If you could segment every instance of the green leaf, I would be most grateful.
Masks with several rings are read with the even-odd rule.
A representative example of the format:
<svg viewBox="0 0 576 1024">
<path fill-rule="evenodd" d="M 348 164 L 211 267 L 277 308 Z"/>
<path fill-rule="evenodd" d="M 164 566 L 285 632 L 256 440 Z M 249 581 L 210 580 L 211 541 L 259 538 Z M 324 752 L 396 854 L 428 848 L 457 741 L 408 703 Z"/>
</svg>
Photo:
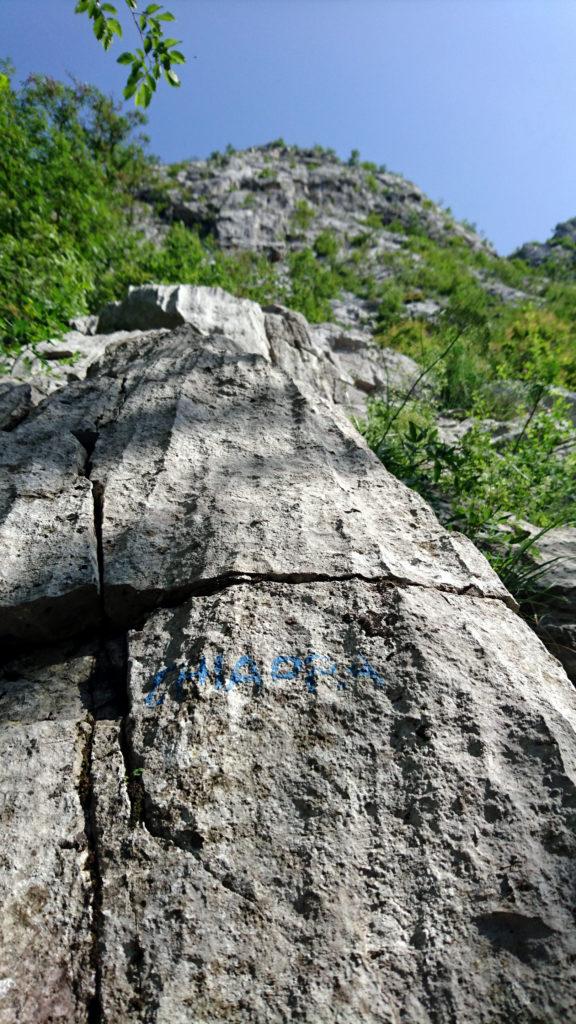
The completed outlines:
<svg viewBox="0 0 576 1024">
<path fill-rule="evenodd" d="M 175 72 L 171 70 L 167 70 L 165 73 L 165 77 L 169 84 L 174 87 L 178 87 L 182 84 L 179 77 Z"/>
<path fill-rule="evenodd" d="M 137 85 L 137 81 L 127 83 L 123 91 L 123 95 L 126 100 L 130 99 L 136 91 Z"/>
<path fill-rule="evenodd" d="M 124 51 L 117 59 L 117 63 L 124 65 L 132 64 L 135 59 L 134 55 L 128 51 Z"/>
<path fill-rule="evenodd" d="M 170 54 L 170 58 L 172 62 L 176 64 L 185 64 L 186 60 L 185 56 L 179 51 L 173 50 Z"/>
<path fill-rule="evenodd" d="M 120 38 L 122 35 L 122 28 L 119 22 L 115 19 L 108 19 L 108 28 L 111 34 L 116 35 Z"/>
<path fill-rule="evenodd" d="M 109 12 L 107 13 L 117 14 L 117 10 L 116 9 L 112 4 L 108 3 L 103 3 L 101 9 L 104 11 Z"/>
<path fill-rule="evenodd" d="M 148 16 L 155 13 L 157 11 L 162 9 L 160 4 L 151 4 L 145 9 L 144 14 Z"/>
<path fill-rule="evenodd" d="M 174 15 L 169 12 L 166 12 L 157 16 L 157 20 L 167 22 L 167 21 L 171 22 L 176 20 Z"/>
<path fill-rule="evenodd" d="M 144 41 L 144 50 L 147 55 L 151 50 L 152 48 L 152 39 L 148 36 L 147 36 Z"/>
<path fill-rule="evenodd" d="M 75 13 L 83 13 L 87 11 L 89 6 L 89 0 L 78 0 L 75 9 Z"/>
<path fill-rule="evenodd" d="M 147 107 L 151 101 L 152 95 L 152 90 L 147 81 L 143 81 L 137 90 L 134 97 L 136 105 Z"/>
<path fill-rule="evenodd" d="M 102 40 L 106 30 L 106 23 L 105 19 L 101 14 L 95 19 L 93 28 L 95 36 L 98 40 Z"/>
</svg>

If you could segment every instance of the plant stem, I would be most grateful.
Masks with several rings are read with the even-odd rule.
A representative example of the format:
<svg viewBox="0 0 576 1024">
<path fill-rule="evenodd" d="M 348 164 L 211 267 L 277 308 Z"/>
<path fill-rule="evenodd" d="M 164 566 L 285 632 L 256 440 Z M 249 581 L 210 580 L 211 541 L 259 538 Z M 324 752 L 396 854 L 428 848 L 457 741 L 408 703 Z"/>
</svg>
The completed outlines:
<svg viewBox="0 0 576 1024">
<path fill-rule="evenodd" d="M 437 357 L 426 367 L 422 371 L 412 384 L 401 403 L 388 423 L 385 431 L 378 444 L 377 449 L 381 446 L 388 434 L 392 425 L 401 413 L 420 382 L 426 375 L 441 359 L 445 357 L 457 341 L 461 336 L 462 332 L 460 331 Z"/>
<path fill-rule="evenodd" d="M 517 451 L 520 443 L 525 434 L 527 429 L 535 414 L 541 399 L 546 389 L 546 385 L 539 385 L 536 399 L 520 434 L 516 440 L 513 447 L 513 452 Z"/>
</svg>

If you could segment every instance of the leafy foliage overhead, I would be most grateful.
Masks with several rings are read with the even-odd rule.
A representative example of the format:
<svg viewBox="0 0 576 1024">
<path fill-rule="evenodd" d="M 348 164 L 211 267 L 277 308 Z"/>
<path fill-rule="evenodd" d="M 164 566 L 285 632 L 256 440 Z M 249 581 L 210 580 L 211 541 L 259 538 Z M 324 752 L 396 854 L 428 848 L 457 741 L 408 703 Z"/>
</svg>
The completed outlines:
<svg viewBox="0 0 576 1024">
<path fill-rule="evenodd" d="M 128 213 L 127 198 L 148 163 L 142 148 L 143 137 L 133 137 L 145 118 L 137 111 L 124 115 L 116 104 L 93 87 L 75 83 L 67 86 L 48 77 L 32 76 L 18 91 L 12 87 L 9 67 L 0 72 L 0 204 L 0 362 L 5 369 L 24 347 L 51 338 L 65 327 L 70 317 L 86 309 L 91 295 L 108 266 L 122 255 Z"/>
<path fill-rule="evenodd" d="M 180 87 L 180 79 L 173 66 L 185 63 L 185 57 L 178 47 L 182 40 L 164 36 L 165 23 L 175 21 L 174 15 L 163 9 L 162 5 L 154 3 L 139 11 L 138 0 L 124 0 L 129 15 L 142 45 L 131 51 L 125 51 L 117 58 L 117 62 L 130 68 L 124 92 L 125 99 L 134 98 L 135 105 L 148 107 L 159 82 L 163 76 L 171 87 Z M 76 13 L 87 15 L 92 24 L 93 33 L 105 50 L 109 49 L 115 38 L 123 37 L 123 27 L 118 15 L 118 10 L 113 4 L 96 0 L 77 0 Z"/>
</svg>

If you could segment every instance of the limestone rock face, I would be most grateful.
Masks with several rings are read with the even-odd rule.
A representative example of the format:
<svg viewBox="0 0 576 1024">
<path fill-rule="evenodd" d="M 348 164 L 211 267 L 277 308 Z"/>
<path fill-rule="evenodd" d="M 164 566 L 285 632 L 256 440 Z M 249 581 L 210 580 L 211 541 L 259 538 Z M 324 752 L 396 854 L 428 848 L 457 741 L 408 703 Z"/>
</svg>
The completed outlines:
<svg viewBox="0 0 576 1024">
<path fill-rule="evenodd" d="M 87 376 L 55 391 L 2 436 L 2 502 L 0 738 L 2 853 L 0 936 L 0 1024 L 181 1024 L 303 1021 L 309 1024 L 412 1024 L 576 1021 L 573 897 L 576 847 L 576 695 L 561 667 L 515 613 L 509 596 L 473 544 L 443 529 L 421 499 L 387 474 L 332 399 L 341 369 L 325 354 L 345 343 L 320 344 L 303 319 L 278 306 L 263 310 L 211 290 L 155 292 L 154 308 L 174 310 L 185 322 L 112 339 L 87 367 Z M 135 293 L 119 316 L 141 302 Z"/>
<path fill-rule="evenodd" d="M 320 231 L 332 231 L 343 238 L 357 235 L 366 229 L 366 217 L 371 215 L 392 228 L 380 239 L 380 252 L 393 251 L 398 247 L 397 224 L 409 229 L 415 221 L 432 237 L 439 239 L 455 234 L 473 248 L 489 251 L 490 247 L 475 231 L 455 223 L 447 212 L 429 200 L 416 185 L 383 168 L 342 164 L 327 151 L 293 149 L 279 142 L 207 161 L 189 161 L 175 174 L 168 168 L 158 168 L 163 177 L 161 197 L 166 219 L 178 221 L 214 235 L 223 248 L 272 251 L 278 254 L 310 242 Z M 154 199 L 154 189 L 143 194 L 143 198 Z"/>
<path fill-rule="evenodd" d="M 26 417 L 38 399 L 32 385 L 28 383 L 9 383 L 0 382 L 0 430 L 5 431 L 12 429 Z"/>
<path fill-rule="evenodd" d="M 119 330 L 144 330 L 152 328 L 172 328 L 191 323 L 200 334 L 205 335 L 216 332 L 238 341 L 241 346 L 268 356 L 263 312 L 257 304 L 248 300 L 235 298 L 219 288 L 150 285 L 129 288 L 127 297 L 123 302 L 110 304 L 103 310 L 98 320 L 97 333 L 101 334 Z"/>
<path fill-rule="evenodd" d="M 91 740 L 89 682 L 94 666 L 93 651 L 48 649 L 36 657 L 22 657 L 12 661 L 0 678 L 0 816 L 2 824 L 2 849 L 0 855 L 0 1021 L 4 1024 L 20 1021 L 85 1021 L 95 990 L 93 955 L 94 937 L 93 864 L 88 836 L 89 746 Z"/>
<path fill-rule="evenodd" d="M 97 620 L 98 590 L 99 586 L 92 486 L 86 478 L 86 452 L 73 433 L 55 432 L 40 419 L 36 422 L 26 423 L 3 438 L 0 450 L 0 544 L 2 552 L 0 575 L 0 635 L 5 641 L 24 637 L 41 641 L 52 639 L 55 630 L 61 636 L 77 629 L 79 624 L 94 625 Z"/>
</svg>

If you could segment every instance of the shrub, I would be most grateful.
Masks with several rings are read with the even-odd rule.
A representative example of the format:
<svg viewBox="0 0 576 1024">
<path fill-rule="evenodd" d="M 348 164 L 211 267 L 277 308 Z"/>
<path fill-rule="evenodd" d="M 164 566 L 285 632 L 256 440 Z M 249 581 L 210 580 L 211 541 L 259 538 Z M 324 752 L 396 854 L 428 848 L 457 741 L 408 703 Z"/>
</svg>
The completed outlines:
<svg viewBox="0 0 576 1024">
<path fill-rule="evenodd" d="M 305 200 L 299 200 L 295 205 L 294 211 L 292 215 L 292 223 L 295 229 L 301 231 L 306 231 L 310 226 L 315 216 L 315 212 L 312 206 Z"/>
<path fill-rule="evenodd" d="M 19 89 L 13 89 L 9 68 L 0 74 L 0 134 L 3 142 L 0 157 L 0 361 L 5 369 L 25 344 L 33 345 L 65 330 L 70 317 L 86 309 L 108 267 L 123 259 L 131 204 L 130 192 L 140 180 L 147 163 L 140 141 L 132 139 L 133 130 L 144 122 L 141 114 L 122 115 L 113 102 L 93 88 L 75 83 L 71 87 L 42 76 L 33 76 Z"/>
<path fill-rule="evenodd" d="M 299 252 L 290 254 L 288 258 L 290 281 L 290 288 L 287 298 L 288 304 L 302 313 L 311 322 L 324 322 L 332 319 L 332 312 L 329 300 L 336 297 L 341 289 L 341 279 L 337 270 L 323 265 L 309 248 Z"/>
<path fill-rule="evenodd" d="M 560 460 L 557 448 L 573 435 L 561 400 L 550 411 L 538 413 L 527 420 L 523 433 L 515 440 L 496 447 L 489 435 L 479 424 L 466 433 L 458 445 L 450 446 L 441 441 L 435 423 L 436 409 L 423 401 L 393 402 L 374 400 L 369 403 L 367 419 L 360 427 L 369 444 L 391 472 L 430 502 L 448 527 L 463 532 L 482 549 L 519 601 L 525 600 L 530 584 L 534 579 L 527 545 L 518 557 L 518 545 L 523 541 L 516 521 L 524 519 L 545 529 L 573 518 L 576 486 L 576 454 Z"/>
<path fill-rule="evenodd" d="M 317 256 L 326 258 L 332 260 L 338 255 L 339 249 L 339 243 L 334 233 L 329 231 L 323 231 L 315 239 L 313 247 Z"/>
</svg>

